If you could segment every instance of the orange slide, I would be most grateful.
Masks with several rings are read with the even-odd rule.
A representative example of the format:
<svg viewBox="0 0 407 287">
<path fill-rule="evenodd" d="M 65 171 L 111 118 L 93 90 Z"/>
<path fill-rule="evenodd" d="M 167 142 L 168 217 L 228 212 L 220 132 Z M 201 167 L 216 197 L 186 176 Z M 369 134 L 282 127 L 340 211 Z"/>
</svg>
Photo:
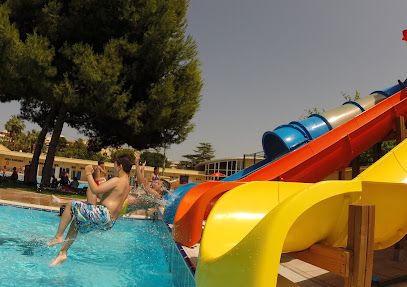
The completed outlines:
<svg viewBox="0 0 407 287">
<path fill-rule="evenodd" d="M 387 136 L 395 129 L 395 118 L 399 116 L 407 116 L 407 88 L 384 100 L 370 109 L 296 150 L 273 162 L 246 177 L 234 182 L 206 182 L 193 187 L 183 198 L 178 207 L 173 224 L 175 241 L 186 246 L 193 246 L 200 240 L 202 233 L 202 224 L 209 212 L 211 207 L 222 194 L 239 185 L 252 181 L 270 181 L 305 182 L 314 183 L 322 180 L 337 170 L 342 170 L 348 166 L 351 160 L 367 149 Z"/>
</svg>

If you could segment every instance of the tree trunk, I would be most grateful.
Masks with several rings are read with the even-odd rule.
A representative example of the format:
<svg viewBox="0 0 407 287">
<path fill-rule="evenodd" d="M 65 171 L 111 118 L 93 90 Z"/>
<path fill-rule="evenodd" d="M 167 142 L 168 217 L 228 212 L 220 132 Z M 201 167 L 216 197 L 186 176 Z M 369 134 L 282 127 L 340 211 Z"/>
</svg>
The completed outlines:
<svg viewBox="0 0 407 287">
<path fill-rule="evenodd" d="M 57 108 L 53 106 L 45 121 L 36 143 L 35 149 L 32 160 L 30 165 L 29 176 L 29 180 L 28 178 L 29 183 L 37 184 L 37 172 L 38 168 L 39 160 L 46 136 L 52 123 L 54 119 Z"/>
<path fill-rule="evenodd" d="M 58 112 L 58 116 L 55 124 L 48 150 L 42 174 L 41 186 L 46 186 L 46 187 L 50 186 L 51 175 L 52 173 L 52 168 L 56 151 L 57 146 L 63 127 L 65 120 L 66 120 L 67 110 L 66 105 L 62 104 Z"/>
</svg>

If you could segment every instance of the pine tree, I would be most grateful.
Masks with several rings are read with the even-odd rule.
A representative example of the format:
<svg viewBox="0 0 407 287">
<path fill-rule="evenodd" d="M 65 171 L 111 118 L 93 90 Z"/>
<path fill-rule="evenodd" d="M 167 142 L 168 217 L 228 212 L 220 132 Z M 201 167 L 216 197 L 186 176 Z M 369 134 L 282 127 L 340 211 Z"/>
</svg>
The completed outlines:
<svg viewBox="0 0 407 287">
<path fill-rule="evenodd" d="M 42 185 L 48 185 L 56 147 L 65 122 L 93 139 L 91 147 L 98 148 L 109 145 L 118 146 L 126 143 L 138 149 L 154 147 L 183 141 L 193 128 L 191 120 L 200 105 L 202 82 L 195 42 L 186 33 L 187 22 L 185 18 L 187 7 L 187 0 L 147 0 L 131 1 L 127 0 L 81 1 L 9 0 L 0 3 L 0 101 L 20 100 L 22 104 L 22 114 L 27 118 L 42 123 L 43 128 L 38 139 L 30 172 L 36 172 L 36 159 L 46 134 L 49 130 L 53 131 L 44 168 Z M 38 109 L 29 103 L 36 102 Z"/>
</svg>

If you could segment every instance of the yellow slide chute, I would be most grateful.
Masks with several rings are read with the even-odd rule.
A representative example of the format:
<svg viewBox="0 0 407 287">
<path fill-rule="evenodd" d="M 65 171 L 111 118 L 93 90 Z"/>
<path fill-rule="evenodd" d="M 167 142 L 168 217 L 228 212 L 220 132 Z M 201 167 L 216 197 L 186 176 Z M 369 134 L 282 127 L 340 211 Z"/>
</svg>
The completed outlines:
<svg viewBox="0 0 407 287">
<path fill-rule="evenodd" d="M 372 204 L 376 206 L 375 240 L 375 249 L 381 249 L 393 245 L 407 233 L 407 185 L 403 182 L 407 181 L 407 142 L 406 140 L 352 181 L 328 181 L 311 184 L 279 182 L 251 182 L 232 189 L 220 198 L 209 215 L 202 238 L 196 277 L 197 286 L 276 286 L 277 276 L 281 253 L 304 250 L 317 242 L 333 246 L 340 246 L 346 243 L 348 211 L 349 204 Z"/>
</svg>

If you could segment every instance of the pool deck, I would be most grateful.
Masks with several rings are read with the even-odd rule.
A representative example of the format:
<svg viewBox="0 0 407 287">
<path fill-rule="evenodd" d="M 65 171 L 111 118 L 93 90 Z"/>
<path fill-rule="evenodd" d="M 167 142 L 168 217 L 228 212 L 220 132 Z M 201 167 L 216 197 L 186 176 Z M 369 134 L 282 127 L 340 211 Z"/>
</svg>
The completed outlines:
<svg viewBox="0 0 407 287">
<path fill-rule="evenodd" d="M 314 287 L 324 286 L 325 287 L 339 287 L 344 285 L 344 279 L 332 273 L 297 259 L 292 258 L 286 254 L 283 254 L 280 261 L 279 278 L 279 282 L 278 286 L 291 286 Z M 51 202 L 49 195 L 17 190 L 9 188 L 0 188 L 0 204 L 8 204 L 21 206 L 31 208 L 59 211 L 59 206 Z M 392 247 L 379 251 L 375 251 L 374 256 L 373 276 L 379 276 L 379 281 L 382 281 L 403 276 L 407 276 L 407 260 L 399 262 L 393 260 L 393 255 L 394 249 Z M 191 248 L 183 248 L 188 256 L 191 263 L 196 266 L 199 252 L 199 243 Z M 407 281 L 405 282 L 391 284 L 386 286 L 398 287 L 407 286 Z M 138 218 L 142 219 L 149 218 L 144 215 L 137 214 L 130 216 L 133 218 Z M 404 251 L 407 259 L 407 253 L 405 249 Z"/>
</svg>

